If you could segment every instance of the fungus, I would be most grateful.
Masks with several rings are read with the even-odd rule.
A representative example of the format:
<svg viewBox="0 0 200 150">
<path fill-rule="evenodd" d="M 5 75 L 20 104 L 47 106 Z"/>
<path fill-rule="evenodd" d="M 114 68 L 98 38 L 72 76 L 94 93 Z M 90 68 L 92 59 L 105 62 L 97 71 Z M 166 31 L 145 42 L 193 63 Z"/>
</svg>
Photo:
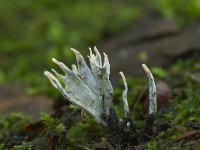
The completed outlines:
<svg viewBox="0 0 200 150">
<path fill-rule="evenodd" d="M 92 115 L 96 122 L 102 125 L 106 128 L 108 135 L 109 139 L 111 143 L 115 149 L 119 149 L 123 143 L 128 143 L 132 145 L 138 145 L 138 135 L 132 120 L 129 109 L 127 98 L 128 87 L 126 81 L 125 75 L 121 72 L 120 73 L 123 81 L 124 87 L 122 94 L 122 98 L 124 107 L 125 117 L 123 121 L 119 121 L 114 109 L 113 102 L 113 98 L 114 92 L 109 78 L 110 74 L 110 66 L 108 56 L 103 52 L 103 62 L 102 57 L 95 46 L 93 50 L 89 47 L 90 55 L 88 56 L 90 64 L 90 68 L 87 64 L 80 52 L 72 48 L 71 49 L 75 55 L 77 61 L 77 65 L 73 64 L 70 70 L 64 63 L 60 62 L 53 58 L 52 61 L 60 67 L 64 73 L 64 75 L 59 74 L 58 72 L 52 69 L 53 74 L 47 71 L 44 72 L 44 74 L 50 81 L 54 87 L 58 89 L 63 96 L 72 103 L 78 106 L 86 111 Z M 157 111 L 156 93 L 156 89 L 153 76 L 147 66 L 143 64 L 142 66 L 145 72 L 149 79 L 149 97 L 150 101 L 149 112 L 149 117 Z M 64 87 L 60 82 L 60 79 L 64 83 Z"/>
</svg>

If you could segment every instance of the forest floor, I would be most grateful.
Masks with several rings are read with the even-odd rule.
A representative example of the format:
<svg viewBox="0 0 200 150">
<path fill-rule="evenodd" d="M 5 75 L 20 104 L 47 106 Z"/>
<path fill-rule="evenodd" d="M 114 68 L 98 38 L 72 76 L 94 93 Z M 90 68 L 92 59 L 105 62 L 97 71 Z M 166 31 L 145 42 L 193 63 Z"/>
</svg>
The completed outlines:
<svg viewBox="0 0 200 150">
<path fill-rule="evenodd" d="M 141 67 L 141 63 L 146 63 L 150 68 L 156 80 L 158 93 L 158 104 L 159 108 L 156 117 L 154 127 L 154 134 L 147 143 L 142 143 L 134 148 L 137 149 L 170 149 L 200 149 L 200 58 L 200 33 L 199 24 L 192 24 L 182 28 L 178 26 L 175 22 L 163 19 L 155 14 L 150 14 L 137 21 L 135 25 L 127 31 L 105 41 L 99 44 L 99 50 L 104 50 L 109 56 L 111 67 L 111 80 L 114 86 L 121 85 L 118 71 L 123 71 L 128 78 L 127 82 L 129 86 L 128 99 L 133 120 L 138 130 L 142 129 L 144 125 L 145 116 L 148 103 L 147 96 L 147 81 L 144 77 Z M 6 115 L 11 112 L 19 111 L 26 115 L 34 117 L 32 123 L 38 120 L 40 112 L 47 112 L 53 115 L 52 100 L 45 95 L 29 96 L 26 94 L 25 85 L 13 85 L 8 84 L 0 87 L 0 114 Z M 105 135 L 105 131 L 85 114 L 77 113 L 68 127 L 67 136 L 68 145 L 69 149 L 109 149 L 110 146 Z M 0 145 L 9 148 L 21 144 L 25 141 L 29 141 L 37 137 L 37 133 L 45 130 L 44 125 L 40 122 L 30 125 L 30 121 L 25 121 L 22 116 L 12 115 L 6 117 L 2 117 L 0 121 L 1 128 L 0 129 L 0 141 L 4 144 Z M 120 88 L 115 88 L 115 97 L 114 102 L 118 115 L 122 117 L 121 98 L 121 92 Z M 71 106 L 66 110 L 71 113 L 76 109 Z M 62 104 L 57 104 L 63 106 L 63 101 Z"/>
</svg>

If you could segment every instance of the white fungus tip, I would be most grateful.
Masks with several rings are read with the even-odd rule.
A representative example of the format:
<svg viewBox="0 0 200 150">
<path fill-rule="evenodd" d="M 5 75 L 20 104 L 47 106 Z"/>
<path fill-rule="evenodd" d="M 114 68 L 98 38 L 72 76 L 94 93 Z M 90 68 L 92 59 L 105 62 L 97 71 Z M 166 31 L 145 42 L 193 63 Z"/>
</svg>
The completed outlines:
<svg viewBox="0 0 200 150">
<path fill-rule="evenodd" d="M 103 52 L 104 58 L 104 64 L 107 63 L 108 63 L 108 55 L 104 53 Z"/>
<path fill-rule="evenodd" d="M 56 70 L 52 69 L 51 69 L 54 74 L 59 78 L 63 79 L 63 75 L 59 74 Z"/>
<path fill-rule="evenodd" d="M 80 52 L 77 50 L 73 48 L 70 49 L 74 52 L 75 55 L 80 55 Z"/>
<path fill-rule="evenodd" d="M 121 70 L 119 73 L 121 75 L 124 85 L 127 86 L 126 79 L 124 74 Z"/>
<path fill-rule="evenodd" d="M 54 58 L 52 58 L 52 61 L 57 64 L 59 62 Z"/>
<path fill-rule="evenodd" d="M 45 71 L 44 74 L 46 76 L 50 79 L 54 79 L 55 78 L 49 71 Z"/>
<path fill-rule="evenodd" d="M 50 70 L 56 74 L 58 74 L 57 71 L 56 71 L 53 69 Z"/>
<path fill-rule="evenodd" d="M 54 75 L 53 76 L 50 72 L 46 71 L 44 73 L 45 77 L 46 75 L 47 77 L 50 81 L 53 86 L 57 89 L 58 89 L 58 87 L 55 82 L 57 81 L 57 80 Z"/>
<path fill-rule="evenodd" d="M 125 76 L 123 72 L 121 70 L 119 73 L 124 81 L 125 77 Z"/>
<path fill-rule="evenodd" d="M 98 55 L 99 53 L 99 52 L 96 46 L 94 46 L 94 50 Z"/>
<path fill-rule="evenodd" d="M 143 69 L 144 71 L 147 75 L 151 74 L 150 70 L 149 69 L 146 65 L 147 64 L 142 64 Z"/>
<path fill-rule="evenodd" d="M 92 50 L 89 46 L 90 58 L 92 55 Z"/>
<path fill-rule="evenodd" d="M 73 68 L 77 68 L 75 64 L 72 64 L 71 66 L 72 70 Z"/>
<path fill-rule="evenodd" d="M 49 74 L 48 70 L 47 72 L 46 70 L 44 73 L 45 76 L 48 76 Z"/>
<path fill-rule="evenodd" d="M 72 64 L 71 67 L 73 72 L 77 75 L 78 74 L 78 70 L 76 65 L 74 64 Z"/>
</svg>

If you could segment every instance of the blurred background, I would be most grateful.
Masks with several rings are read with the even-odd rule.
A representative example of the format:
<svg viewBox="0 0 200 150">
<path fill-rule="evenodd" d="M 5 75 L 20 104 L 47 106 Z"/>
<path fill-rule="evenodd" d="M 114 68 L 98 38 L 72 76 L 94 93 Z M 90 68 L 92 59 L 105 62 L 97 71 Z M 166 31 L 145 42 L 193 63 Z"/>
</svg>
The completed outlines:
<svg viewBox="0 0 200 150">
<path fill-rule="evenodd" d="M 72 47 L 79 50 L 85 57 L 88 53 L 88 47 L 92 47 L 96 46 L 101 52 L 105 52 L 109 55 L 111 66 L 111 79 L 114 85 L 119 83 L 118 71 L 124 71 L 127 76 L 135 77 L 143 74 L 140 64 L 145 63 L 154 69 L 154 71 L 162 75 L 162 71 L 159 67 L 167 67 L 180 58 L 184 58 L 189 57 L 194 54 L 199 57 L 200 43 L 200 0 L 149 0 L 109 0 L 94 1 L 84 0 L 22 0 L 14 0 L 10 1 L 0 0 L 0 115 L 4 115 L 12 112 L 19 111 L 32 116 L 37 120 L 39 116 L 39 112 L 44 111 L 51 113 L 56 106 L 54 101 L 62 98 L 58 92 L 51 86 L 49 82 L 43 74 L 44 71 L 56 67 L 51 61 L 52 56 L 70 66 L 76 60 L 70 49 Z"/>
</svg>

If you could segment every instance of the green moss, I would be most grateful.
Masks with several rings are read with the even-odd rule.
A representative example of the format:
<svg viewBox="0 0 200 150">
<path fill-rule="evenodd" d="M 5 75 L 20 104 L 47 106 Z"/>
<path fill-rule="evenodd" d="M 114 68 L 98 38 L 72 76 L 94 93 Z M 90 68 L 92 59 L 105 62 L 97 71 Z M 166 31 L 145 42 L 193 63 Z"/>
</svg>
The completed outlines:
<svg viewBox="0 0 200 150">
<path fill-rule="evenodd" d="M 188 76 L 188 74 L 192 74 L 197 78 L 195 79 L 200 79 L 200 73 L 199 75 L 200 65 L 199 67 L 200 62 L 199 58 L 194 56 L 190 59 L 179 60 L 173 65 L 169 68 L 167 70 L 169 74 L 168 79 L 167 79 L 171 86 L 173 91 L 173 97 L 169 105 L 166 105 L 165 107 L 158 111 L 156 120 L 156 124 L 158 124 L 166 122 L 170 124 L 171 128 L 165 131 L 159 133 L 155 138 L 157 142 L 158 146 L 159 144 L 166 147 L 176 146 L 176 144 L 173 144 L 175 140 L 183 134 L 188 131 L 193 130 L 189 125 L 191 123 L 199 123 L 200 121 L 200 111 L 199 107 L 200 103 L 200 84 Z M 189 148 L 193 148 L 192 145 L 190 146 L 184 146 Z"/>
<path fill-rule="evenodd" d="M 193 129 L 188 125 L 191 123 L 200 123 L 200 108 L 199 110 L 200 102 L 200 83 L 195 81 L 194 78 L 198 80 L 200 79 L 200 73 L 199 75 L 200 65 L 200 61 L 197 55 L 188 59 L 180 59 L 175 63 L 169 67 L 164 69 L 156 67 L 151 68 L 153 74 L 154 74 L 156 81 L 161 80 L 159 79 L 166 81 L 170 86 L 173 93 L 173 98 L 169 101 L 171 102 L 158 110 L 155 120 L 155 129 L 159 128 L 160 124 L 167 124 L 172 127 L 165 131 L 159 132 L 147 145 L 148 149 L 167 149 L 170 147 L 176 146 L 176 144 L 173 144 L 176 139 L 186 132 Z M 143 101 L 141 98 L 148 94 L 148 89 L 143 85 L 147 85 L 148 83 L 145 79 L 129 77 L 127 81 L 129 86 L 128 99 L 133 120 L 138 130 L 143 128 L 145 124 L 144 120 L 146 120 L 142 117 L 143 113 Z M 121 100 L 121 87 L 115 89 L 115 101 L 117 113 L 123 118 L 123 104 Z M 189 76 L 192 75 L 192 78 Z M 139 95 L 143 95 L 142 97 Z"/>
<path fill-rule="evenodd" d="M 160 75 L 160 69 L 156 69 L 155 74 L 157 71 L 157 80 L 161 79 L 167 81 L 171 88 L 173 92 L 173 96 L 169 104 L 159 109 L 156 115 L 155 120 L 155 130 L 159 128 L 161 124 L 167 124 L 171 127 L 169 129 L 158 132 L 148 143 L 142 143 L 145 145 L 140 145 L 148 148 L 149 149 L 166 149 L 170 147 L 174 147 L 178 146 L 173 142 L 183 134 L 194 129 L 188 124 L 195 123 L 200 123 L 200 112 L 199 108 L 200 100 L 200 84 L 193 79 L 187 74 L 191 74 L 196 77 L 196 79 L 200 78 L 199 69 L 200 71 L 200 61 L 197 56 L 190 59 L 178 60 L 177 62 L 168 68 L 163 69 L 166 75 Z M 70 129 L 67 130 L 67 143 L 72 145 L 85 146 L 91 147 L 90 146 L 100 142 L 103 136 L 105 138 L 105 132 L 101 126 L 97 125 L 95 121 L 90 119 L 86 115 L 86 118 L 82 118 L 78 117 L 74 118 L 73 124 Z M 144 98 L 148 91 L 145 85 L 149 84 L 146 79 L 138 78 L 132 78 L 128 77 L 127 80 L 129 86 L 128 99 L 133 120 L 139 132 L 144 127 L 145 119 L 142 117 L 143 113 L 143 103 L 141 100 L 141 94 Z M 22 116 L 18 114 L 14 114 L 9 117 L 0 119 L 0 126 L 2 127 L 0 135 L 0 141 L 4 143 L 3 139 L 11 133 L 16 132 L 22 129 L 28 123 L 26 119 Z M 42 121 L 49 127 L 49 134 L 45 134 L 39 138 L 34 140 L 32 144 L 40 142 L 41 140 L 45 140 L 52 136 L 57 136 L 64 131 L 66 131 L 65 126 L 58 119 L 54 119 L 49 115 L 45 113 L 42 113 L 41 116 Z M 123 108 L 123 104 L 121 98 L 121 89 L 124 87 L 115 88 L 114 101 L 118 115 L 122 118 L 124 117 Z M 24 145 L 30 147 L 30 145 Z M 186 146 L 190 148 L 192 146 Z M 73 110 L 77 108 L 73 108 Z"/>
<path fill-rule="evenodd" d="M 156 141 L 152 141 L 147 144 L 147 149 L 150 150 L 157 150 L 157 142 Z"/>
<path fill-rule="evenodd" d="M 15 0 L 13 1 L 0 1 L 0 39 L 1 59 L 0 64 L 2 67 L 0 73 L 0 84 L 10 81 L 15 82 L 24 82 L 32 86 L 27 89 L 27 93 L 31 95 L 41 92 L 45 92 L 50 93 L 52 97 L 56 98 L 60 96 L 58 92 L 48 86 L 49 82 L 43 76 L 43 69 L 50 67 L 52 56 L 64 60 L 65 64 L 70 64 L 74 61 L 72 52 L 69 51 L 71 45 L 78 49 L 83 49 L 82 53 L 86 55 L 86 49 L 102 40 L 123 30 L 127 30 L 132 21 L 139 17 L 141 11 L 138 6 L 131 2 L 123 3 L 103 0 L 101 1 L 63 1 L 43 0 L 39 2 L 23 0 Z M 190 76 L 200 79 L 200 61 L 198 57 L 180 60 L 168 68 L 164 68 L 155 67 L 151 68 L 152 72 L 155 76 L 156 80 L 161 79 L 167 81 L 170 85 L 173 91 L 173 97 L 170 103 L 158 111 L 155 123 L 156 128 L 161 123 L 168 123 L 171 128 L 161 132 L 152 139 L 147 145 L 148 149 L 154 149 L 158 148 L 168 149 L 173 143 L 175 139 L 179 137 L 184 133 L 193 129 L 187 125 L 192 122 L 200 122 L 200 84 Z M 195 21 L 200 18 L 200 4 L 199 0 L 184 1 L 170 0 L 157 0 L 149 5 L 154 7 L 165 17 L 176 20 L 181 24 L 187 24 Z M 97 143 L 105 136 L 104 130 L 93 121 L 85 120 L 87 121 L 80 120 L 72 125 L 72 128 L 68 130 L 67 137 L 70 143 L 78 145 L 87 145 Z M 143 108 L 143 104 L 140 100 L 142 95 L 146 95 L 147 84 L 147 80 L 141 78 L 130 77 L 126 80 L 129 86 L 128 98 L 131 114 L 138 131 L 144 127 Z M 17 133 L 30 123 L 30 119 L 20 114 L 14 113 L 7 117 L 0 117 L 0 143 L 5 143 L 5 139 L 11 135 Z M 46 114 L 42 114 L 41 117 L 44 123 L 57 134 L 61 133 L 65 127 L 58 119 L 54 119 Z M 120 88 L 116 88 L 114 100 L 116 110 L 118 115 L 122 118 L 124 117 L 123 106 L 121 98 L 121 92 L 123 84 Z M 110 11 L 114 6 L 116 11 Z M 3 144 L 1 144 L 0 149 L 3 149 Z M 43 140 L 39 138 L 39 143 Z"/>
<path fill-rule="evenodd" d="M 44 112 L 40 113 L 40 118 L 43 123 L 53 130 L 57 128 L 57 127 L 61 125 L 62 127 L 60 120 L 56 118 L 53 118 L 48 114 Z"/>
<path fill-rule="evenodd" d="M 20 113 L 12 113 L 7 117 L 0 117 L 0 125 L 1 129 L 7 129 L 18 131 L 23 129 L 27 124 L 31 122 L 31 118 L 23 115 Z"/>
<path fill-rule="evenodd" d="M 77 122 L 68 132 L 67 137 L 70 142 L 75 144 L 76 145 L 82 145 L 93 144 L 97 142 L 98 141 L 100 141 L 101 137 L 105 136 L 105 134 L 101 127 L 97 125 L 96 124 L 95 122 L 91 121 L 88 120 L 88 121 L 84 123 L 82 122 Z"/>
<path fill-rule="evenodd" d="M 21 140 L 23 141 L 24 136 L 23 136 L 22 132 L 25 128 L 31 121 L 30 117 L 25 116 L 20 113 L 13 113 L 6 117 L 0 117 L 0 149 L 7 149 L 16 142 L 20 141 Z"/>
</svg>

